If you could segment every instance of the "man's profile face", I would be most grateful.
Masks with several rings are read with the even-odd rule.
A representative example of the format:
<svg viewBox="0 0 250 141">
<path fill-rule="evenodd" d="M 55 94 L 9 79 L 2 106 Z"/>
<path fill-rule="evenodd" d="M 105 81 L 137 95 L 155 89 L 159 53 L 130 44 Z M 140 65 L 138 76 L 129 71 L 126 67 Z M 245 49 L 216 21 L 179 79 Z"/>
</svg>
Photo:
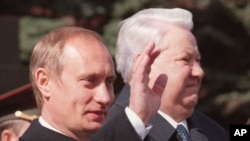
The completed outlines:
<svg viewBox="0 0 250 141">
<path fill-rule="evenodd" d="M 157 57 L 153 65 L 152 70 L 151 78 L 155 78 L 158 75 L 162 73 L 167 75 L 168 79 L 162 98 L 161 110 L 172 113 L 177 111 L 187 113 L 191 113 L 194 107 L 198 101 L 198 94 L 200 87 L 204 74 L 203 70 L 200 65 L 200 61 L 201 57 L 198 50 L 195 39 L 192 34 L 188 31 L 180 28 L 173 27 L 173 28 L 163 40 L 168 46 L 162 50 L 161 54 Z"/>
</svg>

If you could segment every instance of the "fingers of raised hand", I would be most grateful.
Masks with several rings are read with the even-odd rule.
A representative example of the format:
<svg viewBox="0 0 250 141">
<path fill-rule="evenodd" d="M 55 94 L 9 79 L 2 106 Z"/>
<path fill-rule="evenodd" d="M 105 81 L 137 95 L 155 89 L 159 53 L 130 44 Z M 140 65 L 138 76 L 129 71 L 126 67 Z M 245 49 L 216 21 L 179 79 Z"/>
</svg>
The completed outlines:
<svg viewBox="0 0 250 141">
<path fill-rule="evenodd" d="M 160 54 L 160 49 L 155 48 L 155 45 L 152 41 L 145 49 L 141 54 L 138 54 L 138 55 L 135 62 L 133 70 L 133 73 L 142 74 L 148 75 L 149 74 L 151 69 L 150 69 L 152 64 L 157 56 Z"/>
<path fill-rule="evenodd" d="M 165 74 L 160 74 L 155 81 L 153 86 L 152 90 L 155 94 L 160 96 L 160 98 L 164 90 L 167 83 L 167 75 Z"/>
</svg>

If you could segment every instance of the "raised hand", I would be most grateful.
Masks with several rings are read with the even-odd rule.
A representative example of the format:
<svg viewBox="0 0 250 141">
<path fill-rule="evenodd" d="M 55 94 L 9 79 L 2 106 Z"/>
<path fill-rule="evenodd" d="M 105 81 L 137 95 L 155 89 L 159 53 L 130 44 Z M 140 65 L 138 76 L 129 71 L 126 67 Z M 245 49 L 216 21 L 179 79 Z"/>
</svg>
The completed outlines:
<svg viewBox="0 0 250 141">
<path fill-rule="evenodd" d="M 154 83 L 153 87 L 151 89 L 148 85 L 149 81 L 149 74 L 151 70 L 151 66 L 153 63 L 155 59 L 160 53 L 160 49 L 155 48 L 155 44 L 154 43 L 150 43 L 142 53 L 137 56 L 135 63 L 133 67 L 133 72 L 131 82 L 130 80 L 131 93 L 129 105 L 129 108 L 132 110 L 141 118 L 145 125 L 149 122 L 149 121 L 156 113 L 160 106 L 161 100 L 161 96 L 167 82 L 167 76 L 162 74 L 158 76 L 158 77 Z"/>
</svg>

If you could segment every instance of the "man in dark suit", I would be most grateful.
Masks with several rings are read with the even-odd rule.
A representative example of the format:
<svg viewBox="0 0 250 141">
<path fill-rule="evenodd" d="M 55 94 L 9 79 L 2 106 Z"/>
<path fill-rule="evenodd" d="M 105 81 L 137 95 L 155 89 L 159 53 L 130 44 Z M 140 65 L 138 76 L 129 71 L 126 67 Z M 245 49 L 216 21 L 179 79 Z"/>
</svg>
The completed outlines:
<svg viewBox="0 0 250 141">
<path fill-rule="evenodd" d="M 170 9 L 152 8 L 140 11 L 121 22 L 116 48 L 116 57 L 117 69 L 121 74 L 126 85 L 113 105 L 108 115 L 108 121 L 104 128 L 103 132 L 111 130 L 114 118 L 121 113 L 128 104 L 130 91 L 128 86 L 132 86 L 131 81 L 133 72 L 132 67 L 136 59 L 144 49 L 146 44 L 151 41 L 154 41 L 156 47 L 161 49 L 160 55 L 156 58 L 151 66 L 149 78 L 149 87 L 163 74 L 167 76 L 167 83 L 162 95 L 161 104 L 157 114 L 149 123 L 153 126 L 147 136 L 143 136 L 145 140 L 155 141 L 180 140 L 184 141 L 188 140 L 197 141 L 229 141 L 229 134 L 217 123 L 205 115 L 196 110 L 195 107 L 198 101 L 200 85 L 204 76 L 204 72 L 200 64 L 201 56 L 198 49 L 195 38 L 191 32 L 193 26 L 192 15 L 189 11 L 180 8 Z"/>
<path fill-rule="evenodd" d="M 93 141 L 110 141 L 114 140 L 125 141 L 129 140 L 134 141 L 141 141 L 140 134 L 135 131 L 138 124 L 143 126 L 147 124 L 151 118 L 155 115 L 160 105 L 161 96 L 167 80 L 156 81 L 151 90 L 148 86 L 149 72 L 150 66 L 155 58 L 161 51 L 154 48 L 154 44 L 149 44 L 137 60 L 134 69 L 132 84 L 129 106 L 117 116 L 113 125 L 112 130 L 101 136 L 96 136 L 90 140 L 89 138 L 102 127 L 105 122 L 109 108 L 114 98 L 113 83 L 116 77 L 113 61 L 111 55 L 98 34 L 92 31 L 78 27 L 62 27 L 52 31 L 43 37 L 35 46 L 32 53 L 30 63 L 30 71 L 31 81 L 36 98 L 38 107 L 41 109 L 41 115 L 38 120 L 34 121 L 20 139 L 22 141 L 84 141 L 88 140 Z M 137 118 L 138 122 L 133 122 L 132 118 Z"/>
<path fill-rule="evenodd" d="M 225 140 L 227 141 L 229 136 L 225 133 L 224 129 L 213 120 L 196 110 L 195 110 L 191 117 L 187 118 L 187 123 L 189 127 L 189 132 L 193 141 L 211 141 L 215 140 L 215 141 L 219 140 L 223 141 Z M 176 129 L 159 114 L 157 114 L 150 122 L 153 126 L 145 139 L 145 141 L 178 141 L 176 137 L 177 137 Z M 104 129 L 109 130 L 109 124 L 113 123 L 113 118 L 122 113 L 123 109 L 128 105 L 130 93 L 129 95 L 129 89 L 130 89 L 128 85 L 125 85 L 122 91 L 110 110 L 108 114 L 108 123 L 104 128 Z"/>
</svg>

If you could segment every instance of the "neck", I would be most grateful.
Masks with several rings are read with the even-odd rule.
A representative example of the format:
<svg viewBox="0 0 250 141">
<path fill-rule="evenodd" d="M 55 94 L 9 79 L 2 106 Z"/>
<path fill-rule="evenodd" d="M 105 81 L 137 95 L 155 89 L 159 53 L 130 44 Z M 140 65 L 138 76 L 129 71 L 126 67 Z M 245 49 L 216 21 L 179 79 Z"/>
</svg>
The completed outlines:
<svg viewBox="0 0 250 141">
<path fill-rule="evenodd" d="M 77 140 L 78 141 L 87 141 L 90 137 L 93 134 L 89 133 L 85 133 L 84 131 L 73 132 L 75 133 L 71 132 L 70 133 L 66 132 L 68 133 L 59 130 L 49 123 L 45 118 L 41 116 L 39 119 L 40 124 L 45 127 L 51 130 L 59 133 L 69 137 Z"/>
<path fill-rule="evenodd" d="M 185 109 L 179 110 L 172 108 L 168 109 L 170 110 L 160 110 L 169 116 L 178 123 L 182 121 L 187 119 L 188 118 L 192 115 L 194 109 L 187 109 L 189 110 Z"/>
</svg>

